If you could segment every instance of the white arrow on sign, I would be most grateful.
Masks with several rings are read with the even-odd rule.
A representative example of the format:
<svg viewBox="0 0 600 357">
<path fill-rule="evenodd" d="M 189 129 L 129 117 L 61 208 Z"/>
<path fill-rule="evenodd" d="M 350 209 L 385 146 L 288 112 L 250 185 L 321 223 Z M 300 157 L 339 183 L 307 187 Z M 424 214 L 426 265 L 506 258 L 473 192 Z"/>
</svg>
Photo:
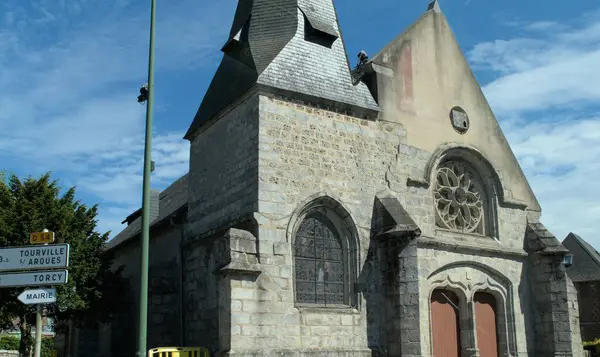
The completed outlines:
<svg viewBox="0 0 600 357">
<path fill-rule="evenodd" d="M 12 273 L 6 273 L 0 274 L 0 288 L 7 287 L 45 286 L 60 285 L 67 283 L 68 275 L 68 270 L 49 270 L 47 271 L 36 271 Z"/>
<path fill-rule="evenodd" d="M 18 297 L 18 300 L 27 305 L 32 304 L 45 304 L 52 303 L 56 302 L 56 288 L 40 288 L 38 289 L 32 289 L 23 291 Z"/>
<path fill-rule="evenodd" d="M 54 245 L 14 247 L 0 249 L 0 271 L 14 271 L 40 269 L 63 268 L 68 267 L 69 259 L 69 244 L 54 244 Z"/>
</svg>

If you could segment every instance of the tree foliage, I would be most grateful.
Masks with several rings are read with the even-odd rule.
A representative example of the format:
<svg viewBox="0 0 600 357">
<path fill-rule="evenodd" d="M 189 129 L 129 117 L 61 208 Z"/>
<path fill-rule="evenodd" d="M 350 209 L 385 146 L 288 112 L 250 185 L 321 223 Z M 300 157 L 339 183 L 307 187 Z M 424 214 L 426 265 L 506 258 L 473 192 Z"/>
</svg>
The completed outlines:
<svg viewBox="0 0 600 357">
<path fill-rule="evenodd" d="M 29 245 L 29 234 L 46 229 L 55 232 L 55 243 L 68 243 L 70 247 L 69 276 L 67 284 L 57 286 L 57 303 L 45 305 L 45 315 L 56 321 L 66 321 L 71 320 L 76 324 L 82 324 L 89 321 L 98 322 L 107 321 L 114 310 L 119 305 L 117 300 L 123 286 L 120 276 L 120 269 L 115 270 L 112 266 L 112 257 L 104 250 L 104 246 L 109 237 L 109 233 L 100 234 L 96 230 L 98 209 L 97 205 L 88 207 L 75 198 L 75 186 L 61 193 L 61 188 L 56 180 L 51 180 L 51 176 L 48 172 L 38 179 L 28 178 L 22 181 L 14 174 L 8 176 L 0 175 L 0 246 L 22 246 Z M 24 288 L 0 288 L 0 329 L 8 329 L 17 325 L 21 331 L 20 352 L 25 353 L 31 345 L 31 329 L 35 324 L 36 305 L 27 306 L 17 300 L 17 296 L 22 292 Z"/>
</svg>

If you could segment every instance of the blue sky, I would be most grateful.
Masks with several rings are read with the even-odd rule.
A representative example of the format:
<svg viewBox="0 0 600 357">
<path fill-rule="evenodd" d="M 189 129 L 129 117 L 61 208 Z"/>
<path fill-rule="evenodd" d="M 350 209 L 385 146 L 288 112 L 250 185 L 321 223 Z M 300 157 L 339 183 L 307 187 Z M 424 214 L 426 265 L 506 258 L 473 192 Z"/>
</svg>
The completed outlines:
<svg viewBox="0 0 600 357">
<path fill-rule="evenodd" d="M 100 203 L 99 230 L 122 230 L 121 220 L 140 206 L 144 119 L 145 107 L 135 102 L 139 87 L 146 81 L 149 13 L 149 0 L 3 0 L 0 6 L 0 166 L 21 176 L 39 175 L 49 170 L 66 186 L 77 185 L 79 197 L 88 204 Z M 441 0 L 441 6 L 543 208 L 542 220 L 560 240 L 570 231 L 577 233 L 600 249 L 597 221 L 600 216 L 600 186 L 593 181 L 600 173 L 600 8 L 597 0 L 559 1 L 525 1 Z M 157 169 L 153 176 L 153 186 L 161 190 L 188 170 L 189 143 L 182 138 L 195 113 L 221 57 L 220 49 L 226 40 L 237 0 L 158 0 L 157 24 L 154 158 Z M 353 64 L 360 49 L 373 55 L 414 22 L 426 9 L 428 0 L 397 1 L 387 0 L 338 0 L 336 4 L 349 58 Z"/>
</svg>

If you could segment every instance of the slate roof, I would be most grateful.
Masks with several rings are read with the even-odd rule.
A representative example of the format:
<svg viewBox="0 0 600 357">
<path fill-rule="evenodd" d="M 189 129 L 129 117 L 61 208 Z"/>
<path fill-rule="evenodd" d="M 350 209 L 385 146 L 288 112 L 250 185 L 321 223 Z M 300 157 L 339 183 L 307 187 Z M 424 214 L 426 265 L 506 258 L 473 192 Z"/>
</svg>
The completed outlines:
<svg viewBox="0 0 600 357">
<path fill-rule="evenodd" d="M 239 0 L 229 37 L 222 50 L 225 54 L 219 67 L 206 93 L 195 117 L 185 136 L 187 140 L 204 123 L 216 115 L 250 89 L 256 86 L 266 91 L 272 91 L 287 96 L 299 96 L 303 100 L 327 101 L 331 104 L 367 115 L 376 116 L 379 108 L 365 84 L 361 82 L 354 85 L 343 40 L 332 0 Z M 306 40 L 305 33 L 307 29 L 316 31 L 323 39 L 335 39 L 331 48 Z"/>
<path fill-rule="evenodd" d="M 542 223 L 539 222 L 535 223 L 528 223 L 526 230 L 526 235 L 528 252 L 534 253 L 557 254 L 565 254 L 569 252 L 552 233 L 548 231 Z"/>
<path fill-rule="evenodd" d="M 567 270 L 568 275 L 572 281 L 577 282 L 600 281 L 600 253 L 578 235 L 573 233 L 569 233 L 562 243 L 571 253 L 573 256 L 573 263 Z"/>
<path fill-rule="evenodd" d="M 389 195 L 381 196 L 377 194 L 376 199 L 377 220 L 379 218 L 377 236 L 411 237 L 414 238 L 421 236 L 421 230 L 396 197 Z"/>
<path fill-rule="evenodd" d="M 171 217 L 174 214 L 187 207 L 188 193 L 188 175 L 186 174 L 174 182 L 159 194 L 159 209 L 157 217 L 149 224 L 151 228 Z M 105 248 L 108 250 L 113 249 L 120 245 L 137 237 L 141 231 L 142 220 L 141 215 L 136 218 L 124 229 L 112 239 L 106 243 Z M 134 214 L 138 212 L 137 210 Z"/>
</svg>

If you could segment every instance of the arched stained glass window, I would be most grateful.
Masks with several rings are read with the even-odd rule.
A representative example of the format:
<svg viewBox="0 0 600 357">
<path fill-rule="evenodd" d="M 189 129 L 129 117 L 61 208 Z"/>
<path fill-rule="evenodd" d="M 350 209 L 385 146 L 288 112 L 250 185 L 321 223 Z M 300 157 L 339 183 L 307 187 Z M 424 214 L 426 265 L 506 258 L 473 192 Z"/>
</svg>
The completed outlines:
<svg viewBox="0 0 600 357">
<path fill-rule="evenodd" d="M 323 306 L 348 305 L 347 293 L 348 289 L 347 248 L 341 240 L 340 234 L 330 219 L 322 213 L 315 212 L 306 216 L 299 226 L 296 232 L 294 244 L 296 302 L 302 304 L 313 304 Z"/>
</svg>

